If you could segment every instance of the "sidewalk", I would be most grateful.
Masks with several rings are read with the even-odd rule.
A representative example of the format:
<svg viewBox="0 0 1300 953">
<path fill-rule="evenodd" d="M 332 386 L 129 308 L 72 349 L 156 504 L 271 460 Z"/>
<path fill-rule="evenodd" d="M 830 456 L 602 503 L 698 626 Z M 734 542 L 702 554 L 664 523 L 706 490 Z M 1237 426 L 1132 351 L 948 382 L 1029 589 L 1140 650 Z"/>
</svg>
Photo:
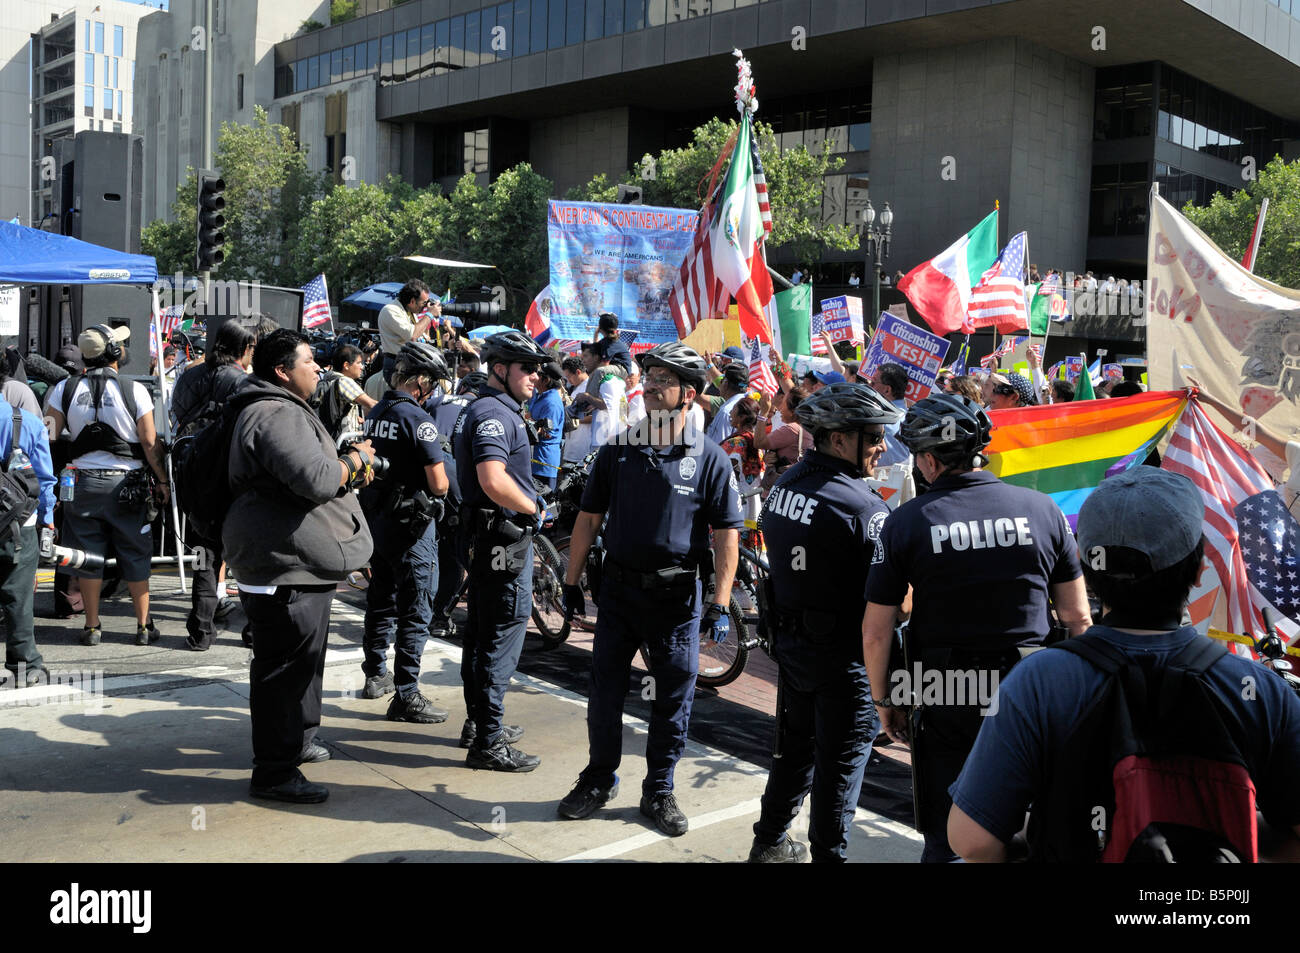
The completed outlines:
<svg viewBox="0 0 1300 953">
<path fill-rule="evenodd" d="M 249 800 L 247 790 L 251 756 L 247 703 L 247 653 L 239 642 L 237 615 L 213 652 L 177 651 L 187 601 L 170 593 L 176 581 L 159 576 L 155 617 L 166 635 L 157 647 L 119 644 L 133 632 L 126 600 L 110 604 L 104 644 L 86 649 L 76 642 L 81 620 L 39 620 L 38 636 L 52 671 L 101 668 L 76 686 L 0 692 L 0 792 L 0 859 L 8 861 L 314 861 L 744 860 L 767 770 L 695 736 L 676 773 L 678 799 L 691 821 L 690 833 L 674 840 L 660 835 L 638 811 L 645 726 L 630 695 L 620 793 L 612 804 L 585 822 L 560 820 L 554 810 L 585 763 L 585 698 L 550 679 L 521 673 L 507 698 L 508 719 L 528 729 L 521 747 L 543 759 L 536 772 L 518 776 L 468 770 L 457 742 L 464 712 L 459 679 L 459 646 L 431 640 L 425 652 L 421 687 L 434 703 L 453 712 L 444 725 L 424 726 L 390 723 L 383 717 L 389 699 L 365 700 L 360 696 L 360 611 L 356 592 L 340 596 L 331 633 L 320 740 L 331 749 L 332 761 L 303 768 L 309 778 L 329 785 L 331 798 L 322 805 L 292 806 Z M 849 857 L 861 861 L 916 861 L 921 838 L 905 825 L 859 809 Z M 734 703 L 702 693 L 696 699 L 701 735 L 723 739 L 736 720 Z M 573 668 L 574 660 L 537 652 L 557 665 Z M 798 835 L 806 840 L 806 816 L 796 822 Z"/>
</svg>

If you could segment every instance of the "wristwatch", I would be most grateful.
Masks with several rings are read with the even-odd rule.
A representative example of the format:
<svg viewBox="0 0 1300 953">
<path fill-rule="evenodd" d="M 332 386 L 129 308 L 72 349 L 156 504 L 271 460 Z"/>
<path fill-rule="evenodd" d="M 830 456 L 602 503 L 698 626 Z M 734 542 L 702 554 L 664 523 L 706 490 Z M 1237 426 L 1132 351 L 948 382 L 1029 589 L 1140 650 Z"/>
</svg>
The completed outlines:
<svg viewBox="0 0 1300 953">
<path fill-rule="evenodd" d="M 873 705 L 878 708 L 890 708 L 897 707 L 888 699 L 879 699 L 873 698 L 872 701 Z"/>
</svg>

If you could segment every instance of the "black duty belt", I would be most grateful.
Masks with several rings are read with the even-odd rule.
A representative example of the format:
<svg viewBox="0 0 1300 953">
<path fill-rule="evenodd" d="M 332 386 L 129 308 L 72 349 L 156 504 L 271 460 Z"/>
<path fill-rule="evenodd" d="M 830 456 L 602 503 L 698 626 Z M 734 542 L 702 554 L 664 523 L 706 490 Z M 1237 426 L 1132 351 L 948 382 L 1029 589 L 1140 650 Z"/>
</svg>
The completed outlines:
<svg viewBox="0 0 1300 953">
<path fill-rule="evenodd" d="M 651 571 L 635 571 L 620 566 L 606 555 L 603 563 L 602 572 L 614 582 L 633 588 L 644 590 L 667 589 L 684 586 L 695 581 L 699 571 L 693 566 L 680 566 Z"/>
</svg>

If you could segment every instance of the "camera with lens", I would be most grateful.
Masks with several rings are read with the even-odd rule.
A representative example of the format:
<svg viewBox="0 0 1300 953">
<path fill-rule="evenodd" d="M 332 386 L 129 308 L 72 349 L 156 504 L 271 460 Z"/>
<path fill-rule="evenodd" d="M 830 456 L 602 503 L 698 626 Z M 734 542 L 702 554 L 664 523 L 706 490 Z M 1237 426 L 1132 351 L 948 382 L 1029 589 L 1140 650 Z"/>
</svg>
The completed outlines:
<svg viewBox="0 0 1300 953">
<path fill-rule="evenodd" d="M 46 527 L 41 530 L 39 538 L 39 553 L 42 563 L 59 568 L 84 569 L 89 571 L 102 570 L 105 564 L 105 558 L 101 555 L 92 554 L 84 551 L 55 545 L 53 531 Z"/>
<path fill-rule="evenodd" d="M 390 468 L 390 461 L 385 458 L 371 452 L 360 451 L 357 443 L 350 443 L 343 446 L 340 450 L 340 457 L 344 456 L 356 450 L 362 454 L 363 459 L 368 458 L 370 459 L 375 479 L 382 479 L 387 475 Z"/>
<path fill-rule="evenodd" d="M 480 323 L 498 322 L 501 309 L 499 305 L 492 301 L 467 302 L 441 303 L 441 312 L 443 316 L 452 316 L 467 320 L 473 320 Z"/>
</svg>

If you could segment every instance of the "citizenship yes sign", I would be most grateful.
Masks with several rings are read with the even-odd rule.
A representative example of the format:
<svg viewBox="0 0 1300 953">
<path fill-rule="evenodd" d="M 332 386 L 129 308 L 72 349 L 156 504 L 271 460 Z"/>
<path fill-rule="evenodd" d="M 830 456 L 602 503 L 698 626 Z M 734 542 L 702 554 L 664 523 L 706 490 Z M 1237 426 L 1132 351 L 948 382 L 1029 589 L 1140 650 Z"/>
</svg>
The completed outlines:
<svg viewBox="0 0 1300 953">
<path fill-rule="evenodd" d="M 896 316 L 886 312 L 881 314 L 879 323 L 868 348 L 859 372 L 860 377 L 867 378 L 881 365 L 889 363 L 899 364 L 906 370 L 909 379 L 905 399 L 911 402 L 927 397 L 935 385 L 937 376 L 950 345 L 946 339 L 915 326 Z"/>
<path fill-rule="evenodd" d="M 820 312 L 826 331 L 830 332 L 832 342 L 846 341 L 854 339 L 861 341 L 863 337 L 863 322 L 862 301 L 859 297 L 841 296 L 820 300 Z"/>
</svg>

